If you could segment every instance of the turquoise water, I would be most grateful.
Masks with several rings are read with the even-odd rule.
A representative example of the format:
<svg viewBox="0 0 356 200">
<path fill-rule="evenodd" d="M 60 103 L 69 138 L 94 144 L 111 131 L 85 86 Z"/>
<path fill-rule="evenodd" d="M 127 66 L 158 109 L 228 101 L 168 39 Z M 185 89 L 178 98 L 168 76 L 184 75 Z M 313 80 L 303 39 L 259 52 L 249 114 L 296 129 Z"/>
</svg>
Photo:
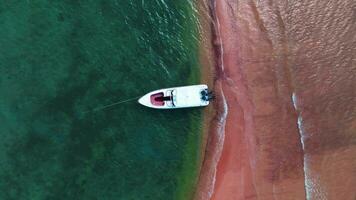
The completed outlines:
<svg viewBox="0 0 356 200">
<path fill-rule="evenodd" d="M 167 1 L 129 1 L 125 0 L 97 1 L 55 1 L 36 0 L 32 1 L 3 1 L 0 5 L 0 181 L 0 199 L 155 199 L 189 199 L 195 180 L 200 140 L 201 109 L 164 111 L 150 109 L 139 105 L 134 101 L 96 112 L 84 113 L 94 108 L 141 95 L 153 89 L 189 84 L 199 83 L 197 20 L 194 5 L 190 2 L 181 0 Z"/>
</svg>

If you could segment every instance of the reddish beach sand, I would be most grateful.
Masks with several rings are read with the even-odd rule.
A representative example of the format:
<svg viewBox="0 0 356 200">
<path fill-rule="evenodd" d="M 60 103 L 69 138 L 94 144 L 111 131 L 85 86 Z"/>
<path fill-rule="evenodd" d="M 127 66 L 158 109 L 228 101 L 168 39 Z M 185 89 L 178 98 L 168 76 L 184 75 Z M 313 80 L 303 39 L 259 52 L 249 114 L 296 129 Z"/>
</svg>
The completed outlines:
<svg viewBox="0 0 356 200">
<path fill-rule="evenodd" d="M 215 69 L 214 90 L 217 96 L 215 103 L 216 114 L 211 118 L 204 159 L 195 199 L 203 200 L 278 199 L 282 200 L 295 199 L 331 199 L 356 200 L 356 194 L 356 62 L 356 41 L 355 2 L 348 0 L 340 2 L 314 1 L 301 2 L 273 1 L 259 1 L 213 0 L 203 2 L 201 7 L 209 16 L 212 44 L 210 49 L 215 54 Z"/>
</svg>

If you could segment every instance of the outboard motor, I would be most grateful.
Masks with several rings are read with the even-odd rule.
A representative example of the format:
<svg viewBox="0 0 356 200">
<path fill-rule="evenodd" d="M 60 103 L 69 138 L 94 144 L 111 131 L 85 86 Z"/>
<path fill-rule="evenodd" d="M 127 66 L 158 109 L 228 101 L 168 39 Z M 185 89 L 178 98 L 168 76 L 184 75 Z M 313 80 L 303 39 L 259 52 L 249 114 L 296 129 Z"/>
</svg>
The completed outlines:
<svg viewBox="0 0 356 200">
<path fill-rule="evenodd" d="M 208 100 L 211 100 L 215 99 L 215 96 L 212 91 L 209 91 L 207 95 L 208 96 Z"/>
<path fill-rule="evenodd" d="M 215 97 L 212 92 L 213 91 L 210 91 L 207 89 L 203 90 L 201 92 L 201 98 L 202 100 L 207 101 L 214 99 Z"/>
</svg>

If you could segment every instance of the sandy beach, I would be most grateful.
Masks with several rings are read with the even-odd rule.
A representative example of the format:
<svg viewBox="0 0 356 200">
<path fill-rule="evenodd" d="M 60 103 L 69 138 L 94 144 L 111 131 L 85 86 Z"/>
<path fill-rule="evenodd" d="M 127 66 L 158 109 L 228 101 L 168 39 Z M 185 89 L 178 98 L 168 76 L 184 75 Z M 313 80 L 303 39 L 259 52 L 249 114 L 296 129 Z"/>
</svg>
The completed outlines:
<svg viewBox="0 0 356 200">
<path fill-rule="evenodd" d="M 217 97 L 214 105 L 216 112 L 210 111 L 210 124 L 198 189 L 195 198 L 201 200 L 278 199 L 356 199 L 356 193 L 353 188 L 356 183 L 356 169 L 355 94 L 354 85 L 356 81 L 355 59 L 356 29 L 352 22 L 354 12 L 351 8 L 356 5 L 351 1 L 345 1 L 341 4 L 319 1 L 313 1 L 306 3 L 291 3 L 275 1 L 266 2 L 254 1 L 205 1 L 201 4 L 206 20 L 203 25 L 210 24 L 211 35 L 207 35 L 211 40 L 211 50 L 215 54 L 213 87 Z"/>
</svg>

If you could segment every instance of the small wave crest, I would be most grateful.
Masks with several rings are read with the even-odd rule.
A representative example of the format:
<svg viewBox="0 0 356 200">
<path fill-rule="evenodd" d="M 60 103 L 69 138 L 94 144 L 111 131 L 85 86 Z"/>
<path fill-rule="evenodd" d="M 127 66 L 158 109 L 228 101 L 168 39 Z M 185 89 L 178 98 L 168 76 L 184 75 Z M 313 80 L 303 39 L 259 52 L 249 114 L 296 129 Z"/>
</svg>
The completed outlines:
<svg viewBox="0 0 356 200">
<path fill-rule="evenodd" d="M 224 144 L 225 134 L 225 128 L 226 120 L 228 113 L 228 108 L 226 99 L 222 88 L 220 84 L 220 92 L 222 106 L 221 113 L 219 113 L 218 117 L 218 121 L 215 133 L 217 137 L 216 146 L 216 150 L 214 153 L 212 161 L 213 168 L 214 172 L 212 176 L 213 176 L 209 187 L 207 193 L 208 191 L 208 200 L 212 197 L 215 186 L 217 168 L 222 152 Z"/>
</svg>

